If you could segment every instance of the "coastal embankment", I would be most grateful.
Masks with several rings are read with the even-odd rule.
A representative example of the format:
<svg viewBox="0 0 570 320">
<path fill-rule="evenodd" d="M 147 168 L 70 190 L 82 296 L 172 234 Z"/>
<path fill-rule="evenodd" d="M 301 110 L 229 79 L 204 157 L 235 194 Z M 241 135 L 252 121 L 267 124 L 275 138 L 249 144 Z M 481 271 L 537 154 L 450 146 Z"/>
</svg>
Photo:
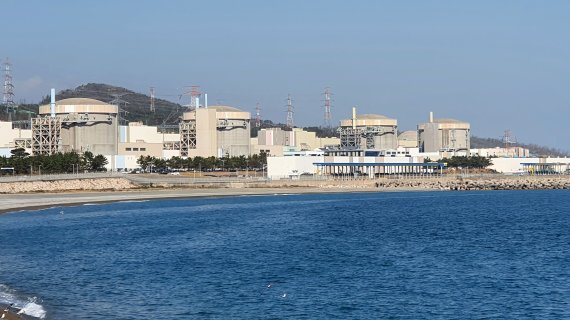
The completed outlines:
<svg viewBox="0 0 570 320">
<path fill-rule="evenodd" d="M 526 176 L 502 176 L 498 175 L 493 177 L 486 176 L 480 177 L 464 177 L 460 176 L 452 177 L 443 177 L 428 179 L 393 179 L 377 180 L 377 186 L 381 189 L 401 189 L 454 190 L 458 191 L 465 190 L 529 190 L 552 189 L 570 189 L 570 176 L 566 175 Z"/>
<path fill-rule="evenodd" d="M 199 180 L 188 178 L 169 178 L 154 176 L 130 178 L 125 176 L 111 176 L 80 178 L 69 177 L 61 178 L 46 178 L 29 181 L 17 180 L 0 181 L 0 196 L 1 202 L 0 213 L 28 209 L 36 209 L 54 206 L 75 205 L 90 203 L 98 203 L 166 198 L 211 197 L 250 195 L 263 195 L 301 193 L 348 192 L 431 191 L 494 190 L 570 189 L 570 176 L 505 176 L 499 175 L 475 177 L 443 176 L 424 178 L 397 177 L 379 179 L 329 180 L 281 180 L 273 181 L 249 179 L 236 180 L 210 179 Z"/>
<path fill-rule="evenodd" d="M 276 189 L 284 188 L 307 189 L 375 189 L 375 191 L 390 190 L 494 190 L 557 189 L 570 189 L 570 175 L 530 176 L 511 176 L 497 175 L 475 176 L 441 176 L 424 178 L 402 177 L 395 177 L 375 179 L 318 179 L 296 180 L 234 179 L 199 179 L 157 176 L 136 177 L 123 175 L 119 176 L 111 176 L 76 178 L 53 178 L 38 180 L 15 180 L 0 181 L 0 194 L 47 193 L 52 193 L 76 191 L 120 191 L 172 189 Z"/>
</svg>

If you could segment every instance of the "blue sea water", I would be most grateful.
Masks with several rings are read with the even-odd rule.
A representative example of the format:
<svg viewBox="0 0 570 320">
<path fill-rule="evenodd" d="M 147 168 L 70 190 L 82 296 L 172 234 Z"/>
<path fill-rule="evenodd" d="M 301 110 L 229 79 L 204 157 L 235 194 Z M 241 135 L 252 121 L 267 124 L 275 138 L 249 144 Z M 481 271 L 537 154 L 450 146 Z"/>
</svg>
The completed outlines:
<svg viewBox="0 0 570 320">
<path fill-rule="evenodd" d="M 570 191 L 555 191 L 430 192 L 326 194 L 257 196 L 133 202 L 58 208 L 0 216 L 0 302 L 15 301 L 22 307 L 27 304 L 32 313 L 50 319 L 429 319 L 570 319 Z"/>
</svg>

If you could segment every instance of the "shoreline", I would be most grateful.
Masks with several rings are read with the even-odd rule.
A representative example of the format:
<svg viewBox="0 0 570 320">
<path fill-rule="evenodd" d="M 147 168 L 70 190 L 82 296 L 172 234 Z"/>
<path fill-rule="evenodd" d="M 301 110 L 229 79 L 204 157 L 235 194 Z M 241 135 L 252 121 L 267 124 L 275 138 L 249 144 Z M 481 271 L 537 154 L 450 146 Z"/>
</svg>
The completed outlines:
<svg viewBox="0 0 570 320">
<path fill-rule="evenodd" d="M 21 310 L 17 308 L 7 304 L 0 304 L 0 316 L 2 319 L 11 320 L 27 320 L 38 319 L 33 317 L 32 317 L 25 314 L 19 314 L 17 313 Z"/>
<path fill-rule="evenodd" d="M 296 194 L 337 193 L 352 192 L 372 192 L 397 191 L 399 190 L 383 190 L 376 188 L 361 188 L 329 189 L 306 187 L 294 187 L 292 188 L 224 188 L 192 189 L 188 188 L 176 189 L 143 189 L 123 191 L 90 191 L 68 192 L 12 194 L 2 196 L 4 204 L 0 211 L 0 215 L 15 213 L 23 211 L 32 211 L 55 207 L 67 207 L 78 206 L 88 204 L 104 204 L 128 201 L 140 201 L 174 199 L 230 197 L 249 196 L 260 196 Z M 400 191 L 417 191 L 409 189 Z"/>
<path fill-rule="evenodd" d="M 5 182 L 0 184 L 0 198 L 2 202 L 0 214 L 31 210 L 39 210 L 52 207 L 75 206 L 86 204 L 101 204 L 126 201 L 215 197 L 291 194 L 366 192 L 400 192 L 502 190 L 525 190 L 570 189 L 570 175 L 562 176 L 528 176 L 524 177 L 506 176 L 482 177 L 443 177 L 427 179 L 387 179 L 365 180 L 316 180 L 272 181 L 264 184 L 256 183 L 238 183 L 218 184 L 214 181 L 197 185 L 175 185 L 176 180 L 161 183 L 141 184 L 122 178 L 92 178 L 69 180 Z"/>
</svg>

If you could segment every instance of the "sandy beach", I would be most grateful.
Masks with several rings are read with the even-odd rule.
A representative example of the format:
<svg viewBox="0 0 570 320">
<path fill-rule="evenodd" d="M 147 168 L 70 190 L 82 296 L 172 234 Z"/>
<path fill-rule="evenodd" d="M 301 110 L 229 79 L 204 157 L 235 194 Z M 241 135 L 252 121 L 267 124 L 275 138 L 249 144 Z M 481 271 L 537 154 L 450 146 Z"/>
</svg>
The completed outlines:
<svg viewBox="0 0 570 320">
<path fill-rule="evenodd" d="M 208 189 L 166 189 L 119 191 L 75 192 L 53 193 L 40 193 L 10 194 L 0 195 L 2 202 L 0 213 L 4 213 L 46 208 L 57 206 L 68 206 L 79 205 L 89 203 L 106 203 L 122 201 L 126 201 L 177 198 L 206 197 L 218 197 L 231 196 L 254 195 L 292 194 L 305 193 L 358 192 L 376 192 L 381 191 L 376 188 L 357 188 L 335 189 L 328 189 L 308 187 L 302 188 L 230 188 Z"/>
</svg>

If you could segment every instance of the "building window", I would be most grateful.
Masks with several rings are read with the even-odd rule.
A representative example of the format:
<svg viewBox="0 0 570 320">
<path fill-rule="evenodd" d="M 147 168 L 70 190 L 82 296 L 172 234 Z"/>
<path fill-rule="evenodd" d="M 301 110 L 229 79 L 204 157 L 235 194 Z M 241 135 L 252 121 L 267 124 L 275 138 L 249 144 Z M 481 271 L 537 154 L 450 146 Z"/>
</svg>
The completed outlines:
<svg viewBox="0 0 570 320">
<path fill-rule="evenodd" d="M 140 148 L 140 151 L 146 151 L 146 148 Z"/>
<path fill-rule="evenodd" d="M 133 148 L 133 151 L 139 151 L 139 148 Z"/>
<path fill-rule="evenodd" d="M 127 148 L 124 150 L 128 151 L 131 151 L 131 148 Z"/>
</svg>

